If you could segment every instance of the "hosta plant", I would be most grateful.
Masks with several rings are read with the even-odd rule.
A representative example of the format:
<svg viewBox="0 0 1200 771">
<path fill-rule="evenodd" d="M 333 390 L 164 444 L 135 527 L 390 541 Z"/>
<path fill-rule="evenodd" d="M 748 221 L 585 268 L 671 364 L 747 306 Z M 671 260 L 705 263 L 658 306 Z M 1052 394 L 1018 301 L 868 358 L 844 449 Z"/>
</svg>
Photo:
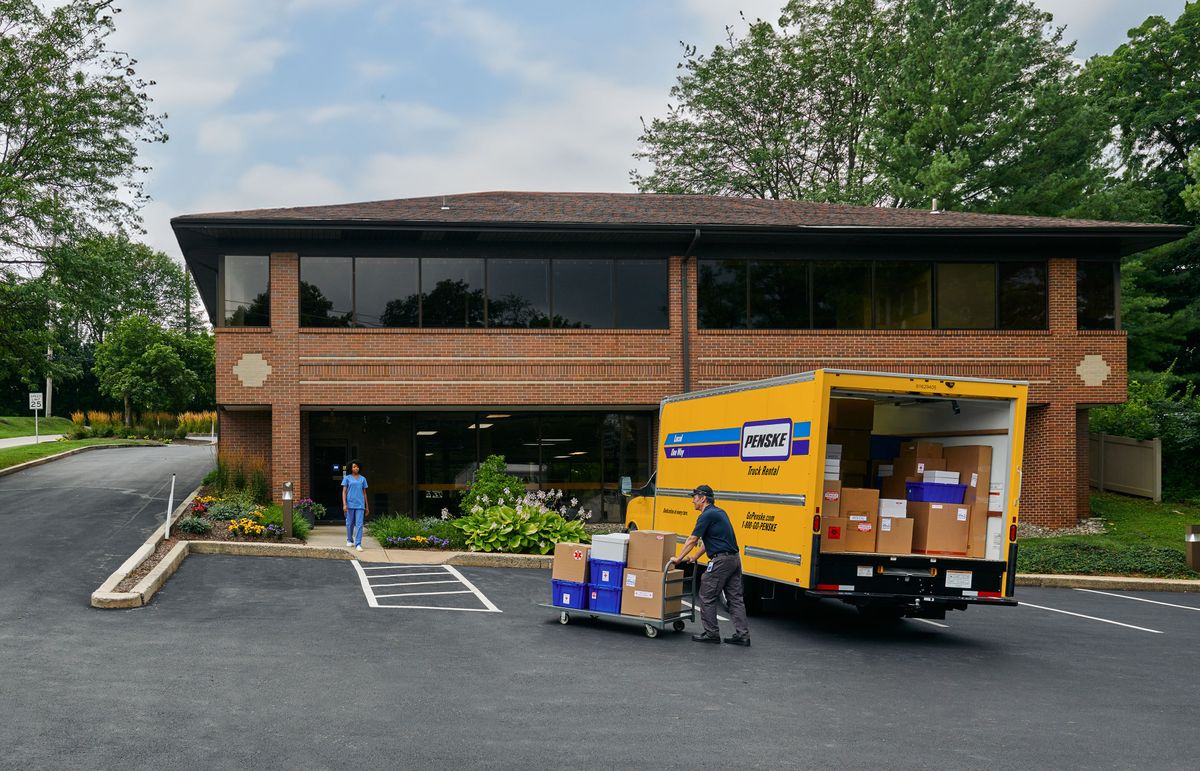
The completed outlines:
<svg viewBox="0 0 1200 771">
<path fill-rule="evenodd" d="M 590 542 L 590 537 L 580 521 L 566 519 L 558 513 L 540 507 L 517 504 L 519 506 L 498 505 L 475 511 L 452 522 L 453 526 L 463 532 L 468 549 L 472 551 L 547 554 L 559 542 Z"/>
</svg>

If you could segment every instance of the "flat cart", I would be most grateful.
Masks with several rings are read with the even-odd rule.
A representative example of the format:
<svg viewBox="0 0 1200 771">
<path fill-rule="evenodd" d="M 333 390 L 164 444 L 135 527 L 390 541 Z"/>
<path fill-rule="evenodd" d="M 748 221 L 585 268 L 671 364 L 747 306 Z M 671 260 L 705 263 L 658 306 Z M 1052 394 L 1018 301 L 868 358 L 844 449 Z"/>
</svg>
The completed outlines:
<svg viewBox="0 0 1200 771">
<path fill-rule="evenodd" d="M 668 562 L 663 571 L 663 581 L 662 618 L 654 618 L 586 609 L 577 609 L 565 608 L 548 603 L 536 603 L 536 606 L 548 608 L 559 612 L 559 620 L 561 624 L 568 624 L 573 617 L 604 618 L 624 623 L 641 624 L 647 637 L 654 638 L 669 627 L 676 632 L 684 631 L 686 621 L 695 622 L 697 615 L 699 581 L 701 572 L 691 564 L 692 573 L 675 579 L 667 579 L 667 573 L 677 565 Z M 688 607 L 677 613 L 668 614 L 666 608 L 669 601 L 686 599 Z M 680 592 L 673 595 L 670 590 L 674 585 Z M 691 593 L 685 593 L 689 584 Z"/>
</svg>

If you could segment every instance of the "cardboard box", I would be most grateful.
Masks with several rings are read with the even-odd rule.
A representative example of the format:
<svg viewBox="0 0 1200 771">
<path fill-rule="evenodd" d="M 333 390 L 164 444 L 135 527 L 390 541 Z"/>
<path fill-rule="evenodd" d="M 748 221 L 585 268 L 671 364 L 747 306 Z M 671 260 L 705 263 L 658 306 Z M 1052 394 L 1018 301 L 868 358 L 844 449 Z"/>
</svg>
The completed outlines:
<svg viewBox="0 0 1200 771">
<path fill-rule="evenodd" d="M 831 480 L 825 480 L 823 487 L 823 498 L 821 504 L 821 512 L 823 516 L 839 516 L 840 512 L 840 502 L 842 486 L 841 481 Z"/>
<path fill-rule="evenodd" d="M 880 518 L 889 517 L 906 517 L 907 507 L 907 501 L 902 498 L 897 499 L 893 498 L 885 498 L 881 497 L 879 500 L 879 507 L 878 512 Z"/>
<path fill-rule="evenodd" d="M 582 584 L 587 583 L 589 579 L 589 557 L 591 546 L 582 544 L 565 542 L 559 542 L 555 548 L 552 575 L 552 580 L 559 580 Z"/>
<path fill-rule="evenodd" d="M 867 478 L 865 474 L 843 472 L 840 477 L 844 487 L 848 486 L 862 488 L 867 487 Z"/>
<path fill-rule="evenodd" d="M 928 469 L 922 473 L 922 481 L 927 483 L 950 484 L 960 484 L 960 473 L 956 471 L 949 471 L 932 469 Z"/>
<path fill-rule="evenodd" d="M 918 457 L 939 458 L 943 458 L 943 445 L 937 442 L 919 441 L 902 443 L 900 453 L 902 457 Z"/>
<path fill-rule="evenodd" d="M 922 554 L 956 556 L 966 556 L 967 552 L 970 523 L 970 509 L 967 505 L 944 503 L 935 503 L 908 501 L 908 516 L 914 521 L 912 552 Z"/>
<path fill-rule="evenodd" d="M 833 473 L 825 472 L 824 475 L 824 480 L 829 481 L 836 481 L 840 479 L 840 473 Z"/>
<path fill-rule="evenodd" d="M 870 452 L 870 430 L 843 429 L 839 428 L 830 428 L 828 435 L 828 441 L 840 445 L 842 449 L 840 459 L 844 461 L 851 460 L 868 461 Z"/>
<path fill-rule="evenodd" d="M 830 400 L 829 423 L 831 427 L 843 429 L 855 429 L 869 432 L 873 428 L 874 418 L 874 401 L 869 399 L 847 398 L 834 398 Z"/>
<path fill-rule="evenodd" d="M 1004 513 L 1004 495 L 1003 484 L 999 482 L 991 482 L 989 485 L 988 512 Z"/>
<path fill-rule="evenodd" d="M 629 539 L 629 534 L 625 533 L 597 534 L 592 539 L 592 548 L 591 559 L 603 560 L 622 563 L 626 562 Z"/>
<path fill-rule="evenodd" d="M 825 553 L 845 552 L 845 538 L 848 521 L 845 517 L 822 517 L 822 535 L 820 552 Z"/>
<path fill-rule="evenodd" d="M 894 472 L 894 464 L 889 460 L 871 460 L 871 474 L 873 478 L 880 479 L 892 476 Z"/>
<path fill-rule="evenodd" d="M 847 517 L 848 521 L 845 533 L 845 550 L 849 552 L 874 552 L 876 547 L 876 523 L 873 518 L 868 518 L 864 515 L 856 514 Z M 855 519 L 861 516 L 865 519 Z"/>
<path fill-rule="evenodd" d="M 837 473 L 841 471 L 841 459 L 830 459 L 825 461 L 824 467 L 825 473 Z"/>
<path fill-rule="evenodd" d="M 869 469 L 869 462 L 865 460 L 842 459 L 841 464 L 841 471 L 842 476 L 851 475 L 866 477 Z"/>
<path fill-rule="evenodd" d="M 874 517 L 878 517 L 879 503 L 879 491 L 869 488 L 855 488 L 843 486 L 841 493 L 841 506 L 840 515 L 845 516 L 856 513 L 866 514 Z"/>
<path fill-rule="evenodd" d="M 991 470 L 992 464 L 992 447 L 987 445 L 963 445 L 943 447 L 942 457 L 946 460 L 946 469 L 964 472 L 972 470 L 983 469 Z"/>
<path fill-rule="evenodd" d="M 968 547 L 967 556 L 974 558 L 985 558 L 987 553 L 987 539 L 988 519 L 987 504 L 983 500 L 969 504 L 970 512 L 970 523 L 968 535 Z"/>
<path fill-rule="evenodd" d="M 876 552 L 888 554 L 910 554 L 912 550 L 914 521 L 912 519 L 896 517 L 881 517 L 876 539 Z"/>
<path fill-rule="evenodd" d="M 629 543 L 627 567 L 636 570 L 653 570 L 661 573 L 666 564 L 676 553 L 677 539 L 675 533 L 667 531 L 645 530 L 637 530 L 629 534 Z"/>
<path fill-rule="evenodd" d="M 904 499 L 907 493 L 906 488 L 906 478 L 902 476 L 893 476 L 883 478 L 880 483 L 881 493 L 881 497 L 896 499 Z"/>
<path fill-rule="evenodd" d="M 923 474 L 927 471 L 945 469 L 945 460 L 939 457 L 925 456 L 901 456 L 893 460 L 893 478 L 899 478 L 909 481 L 922 481 Z"/>
<path fill-rule="evenodd" d="M 661 568 L 653 570 L 626 569 L 622 588 L 620 613 L 647 618 L 663 618 L 663 603 L 664 591 L 670 595 L 680 595 L 667 600 L 666 611 L 668 615 L 681 613 L 681 601 L 684 584 L 664 584 L 664 578 Z M 683 570 L 671 570 L 665 575 L 668 581 L 682 578 Z"/>
</svg>

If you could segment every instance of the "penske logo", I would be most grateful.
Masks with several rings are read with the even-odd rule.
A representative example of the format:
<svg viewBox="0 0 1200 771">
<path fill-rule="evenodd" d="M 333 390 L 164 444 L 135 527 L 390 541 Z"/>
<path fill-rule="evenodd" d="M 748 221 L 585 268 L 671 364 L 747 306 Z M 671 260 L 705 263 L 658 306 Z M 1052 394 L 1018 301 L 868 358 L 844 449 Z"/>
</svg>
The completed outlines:
<svg viewBox="0 0 1200 771">
<path fill-rule="evenodd" d="M 793 425 L 790 418 L 772 420 L 748 422 L 743 425 L 741 433 L 741 460 L 746 461 L 786 460 L 791 456 Z"/>
</svg>

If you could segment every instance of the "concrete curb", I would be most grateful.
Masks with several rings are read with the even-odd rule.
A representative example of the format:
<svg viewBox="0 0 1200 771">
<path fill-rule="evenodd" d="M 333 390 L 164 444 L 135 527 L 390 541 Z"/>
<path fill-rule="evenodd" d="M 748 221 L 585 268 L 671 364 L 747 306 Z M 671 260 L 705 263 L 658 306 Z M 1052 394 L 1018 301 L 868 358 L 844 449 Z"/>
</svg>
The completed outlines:
<svg viewBox="0 0 1200 771">
<path fill-rule="evenodd" d="M 163 443 L 142 441 L 138 443 L 117 443 L 85 446 L 15 465 L 0 469 L 0 477 L 5 476 L 73 455 L 89 451 L 115 448 L 138 447 L 163 447 L 168 446 Z"/>
<path fill-rule="evenodd" d="M 287 557 L 344 560 L 354 560 L 353 556 L 343 548 L 335 547 L 318 547 L 299 544 L 287 544 L 196 540 L 187 542 L 191 545 L 190 551 L 199 554 L 207 554 L 264 557 Z"/>
<path fill-rule="evenodd" d="M 539 569 L 552 569 L 553 557 L 548 555 L 505 554 L 497 553 L 470 552 L 451 553 L 442 564 L 459 566 Z"/>
<path fill-rule="evenodd" d="M 187 552 L 186 541 L 179 542 L 158 565 L 129 592 L 116 592 L 116 587 L 152 553 L 163 539 L 163 528 L 159 525 L 144 543 L 92 593 L 90 603 L 92 607 L 108 609 L 135 608 L 145 605 L 166 579 L 178 566 Z M 171 517 L 172 525 L 187 511 L 201 487 L 197 486 L 174 510 Z M 151 580 L 174 559 L 174 563 L 158 583 L 151 588 Z M 185 547 L 178 557 L 175 552 L 181 546 Z M 148 594 L 138 591 L 150 588 Z"/>
<path fill-rule="evenodd" d="M 1016 579 L 1017 586 L 1027 586 L 1051 588 L 1082 588 L 1104 590 L 1185 592 L 1200 592 L 1200 581 L 1183 579 L 1171 579 L 1113 576 L 1096 576 L 1041 574 L 1017 574 Z"/>
</svg>

